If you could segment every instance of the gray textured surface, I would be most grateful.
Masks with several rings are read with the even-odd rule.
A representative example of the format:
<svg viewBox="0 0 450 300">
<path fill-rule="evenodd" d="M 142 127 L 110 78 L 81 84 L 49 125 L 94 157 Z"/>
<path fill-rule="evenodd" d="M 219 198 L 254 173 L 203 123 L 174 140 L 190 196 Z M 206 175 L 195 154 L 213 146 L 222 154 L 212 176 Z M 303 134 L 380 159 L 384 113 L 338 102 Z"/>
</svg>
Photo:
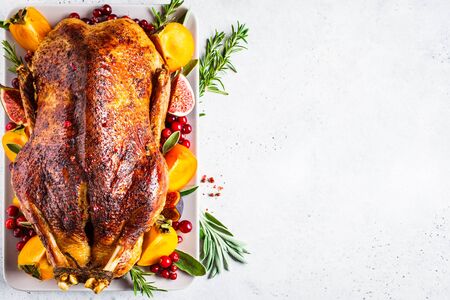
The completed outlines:
<svg viewBox="0 0 450 300">
<path fill-rule="evenodd" d="M 247 266 L 232 265 L 232 271 L 214 280 L 198 279 L 186 290 L 157 296 L 162 299 L 249 299 L 253 298 L 332 299 L 446 299 L 450 293 L 450 206 L 449 202 L 450 152 L 450 100 L 450 22 L 448 1 L 279 1 L 198 0 L 186 2 L 195 10 L 201 25 L 200 36 L 203 41 L 215 28 L 224 29 L 238 18 L 250 26 L 250 50 L 234 59 L 240 74 L 224 79 L 231 96 L 206 95 L 199 106 L 208 114 L 201 121 L 201 152 L 200 173 L 214 176 L 226 186 L 222 197 L 215 200 L 204 197 L 200 200 L 203 207 L 216 211 L 238 236 L 246 240 L 252 253 Z M 58 299 L 62 294 L 18 293 L 0 283 L 0 299 Z M 135 299 L 130 293 L 105 293 L 95 299 Z M 66 293 L 65 299 L 78 299 L 91 295 Z M 74 3 L 82 1 L 35 1 L 41 3 Z M 2 4 L 0 16 L 7 10 Z"/>
</svg>

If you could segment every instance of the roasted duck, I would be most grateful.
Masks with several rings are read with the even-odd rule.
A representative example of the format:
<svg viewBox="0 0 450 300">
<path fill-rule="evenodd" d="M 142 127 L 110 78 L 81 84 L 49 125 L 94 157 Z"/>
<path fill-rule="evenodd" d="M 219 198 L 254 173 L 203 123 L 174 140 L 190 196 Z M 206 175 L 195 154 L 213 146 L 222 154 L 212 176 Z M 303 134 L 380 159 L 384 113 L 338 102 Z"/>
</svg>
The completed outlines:
<svg viewBox="0 0 450 300">
<path fill-rule="evenodd" d="M 22 97 L 28 102 L 27 116 L 31 134 L 30 140 L 19 153 L 12 169 L 12 185 L 27 218 L 33 224 L 47 251 L 48 258 L 55 270 L 55 277 L 61 289 L 66 290 L 70 285 L 85 281 L 85 286 L 99 292 L 109 285 L 112 278 L 120 277 L 127 273 L 140 256 L 143 233 L 149 230 L 163 207 L 167 190 L 167 167 L 159 148 L 159 137 L 167 110 L 170 90 L 170 76 L 159 53 L 144 31 L 133 21 L 126 19 L 113 20 L 91 26 L 77 19 L 65 19 L 50 32 L 34 54 L 30 70 L 24 70 L 20 76 Z M 35 83 L 30 88 L 30 80 Z"/>
</svg>

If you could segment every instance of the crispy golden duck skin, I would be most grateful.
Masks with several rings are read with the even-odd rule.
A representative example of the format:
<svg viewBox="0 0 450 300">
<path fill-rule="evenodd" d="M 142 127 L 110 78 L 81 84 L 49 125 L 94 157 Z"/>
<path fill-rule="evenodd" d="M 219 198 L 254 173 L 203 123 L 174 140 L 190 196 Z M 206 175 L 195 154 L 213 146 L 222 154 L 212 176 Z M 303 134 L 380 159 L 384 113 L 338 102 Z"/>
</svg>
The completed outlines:
<svg viewBox="0 0 450 300">
<path fill-rule="evenodd" d="M 31 69 L 35 84 L 37 109 L 35 123 L 30 140 L 18 155 L 12 170 L 12 185 L 24 209 L 25 215 L 34 225 L 47 250 L 49 259 L 55 270 L 55 276 L 61 289 L 66 289 L 72 284 L 86 282 L 85 286 L 99 292 L 108 286 L 112 278 L 125 275 L 140 257 L 143 233 L 149 230 L 164 205 L 167 188 L 167 167 L 159 148 L 159 137 L 167 110 L 170 90 L 170 76 L 159 53 L 141 28 L 131 20 L 121 19 L 90 26 L 76 19 L 66 19 L 59 23 L 42 43 L 34 55 Z M 93 232 L 91 237 L 85 232 Z"/>
</svg>

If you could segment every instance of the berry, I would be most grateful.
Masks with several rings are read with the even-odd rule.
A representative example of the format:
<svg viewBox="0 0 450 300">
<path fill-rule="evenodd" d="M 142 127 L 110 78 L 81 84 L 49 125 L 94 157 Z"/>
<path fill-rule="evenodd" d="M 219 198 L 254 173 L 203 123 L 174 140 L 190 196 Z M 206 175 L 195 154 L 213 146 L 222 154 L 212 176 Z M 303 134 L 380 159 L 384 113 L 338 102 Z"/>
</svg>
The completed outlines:
<svg viewBox="0 0 450 300">
<path fill-rule="evenodd" d="M 31 237 L 35 236 L 36 235 L 36 231 L 35 233 L 34 229 L 30 229 L 28 232 L 28 236 Z"/>
<path fill-rule="evenodd" d="M 21 251 L 24 246 L 25 246 L 26 242 L 22 241 L 19 241 L 16 245 L 16 249 L 19 251 Z"/>
<path fill-rule="evenodd" d="M 169 256 L 161 256 L 159 263 L 159 265 L 163 268 L 168 268 L 172 263 L 172 261 Z"/>
<path fill-rule="evenodd" d="M 192 126 L 189 124 L 184 124 L 182 128 L 182 133 L 184 134 L 188 134 L 192 132 Z"/>
<path fill-rule="evenodd" d="M 179 226 L 179 230 L 183 233 L 189 233 L 192 229 L 192 224 L 191 222 L 187 220 L 184 220 L 180 222 Z"/>
<path fill-rule="evenodd" d="M 148 27 L 148 23 L 149 24 L 147 20 L 143 19 L 144 20 L 141 20 L 138 22 L 140 26 L 144 29 L 146 28 L 147 25 Z"/>
<path fill-rule="evenodd" d="M 97 18 L 102 16 L 102 10 L 100 9 L 94 9 L 93 12 L 93 16 Z"/>
<path fill-rule="evenodd" d="M 188 148 L 190 148 L 190 141 L 186 139 L 182 141 L 181 144 L 182 145 Z"/>
<path fill-rule="evenodd" d="M 29 235 L 25 235 L 22 237 L 22 241 L 27 242 L 31 237 Z"/>
<path fill-rule="evenodd" d="M 26 53 L 25 58 L 24 56 L 25 61 L 29 64 L 31 64 L 33 55 L 34 53 L 32 51 L 28 50 Z"/>
<path fill-rule="evenodd" d="M 23 216 L 19 216 L 16 220 L 16 225 L 19 226 L 23 226 L 19 223 L 26 222 L 27 222 L 26 218 L 22 215 Z"/>
<path fill-rule="evenodd" d="M 73 12 L 69 14 L 68 18 L 73 18 L 80 19 L 80 15 L 78 13 L 74 12 Z"/>
<path fill-rule="evenodd" d="M 160 268 L 158 265 L 154 264 L 155 265 L 151 265 L 150 270 L 151 272 L 156 274 L 157 273 L 159 272 Z"/>
<path fill-rule="evenodd" d="M 169 278 L 172 280 L 176 280 L 177 278 L 177 273 L 170 273 Z"/>
<path fill-rule="evenodd" d="M 119 17 L 125 19 L 130 19 L 130 17 L 126 15 Z"/>
<path fill-rule="evenodd" d="M 169 267 L 169 271 L 172 272 L 176 272 L 178 269 L 179 268 L 175 265 L 173 264 Z"/>
<path fill-rule="evenodd" d="M 95 24 L 99 23 L 99 19 L 96 17 L 92 17 L 91 20 L 92 24 L 90 25 Z"/>
<path fill-rule="evenodd" d="M 19 80 L 17 77 L 15 78 L 11 81 L 12 86 L 14 87 L 12 88 L 19 89 Z"/>
<path fill-rule="evenodd" d="M 8 207 L 6 211 L 8 216 L 10 217 L 14 217 L 18 215 L 19 211 L 20 210 L 16 207 L 17 206 L 12 205 L 8 206 Z"/>
<path fill-rule="evenodd" d="M 117 15 L 113 14 L 109 14 L 111 15 L 108 15 L 107 20 L 114 20 L 118 18 Z"/>
<path fill-rule="evenodd" d="M 168 256 L 172 259 L 173 262 L 178 262 L 179 260 L 179 254 L 177 252 L 173 252 L 173 253 Z M 173 270 L 172 272 L 174 272 Z"/>
<path fill-rule="evenodd" d="M 169 278 L 170 274 L 168 270 L 162 270 L 160 274 L 161 276 L 165 278 Z"/>
<path fill-rule="evenodd" d="M 171 128 L 172 132 L 181 131 L 182 129 L 182 124 L 181 124 L 178 122 L 174 122 L 171 124 Z"/>
<path fill-rule="evenodd" d="M 82 19 L 86 24 L 90 25 L 93 25 L 94 24 L 91 19 L 84 18 Z"/>
<path fill-rule="evenodd" d="M 14 219 L 12 218 L 8 218 L 5 222 L 5 226 L 6 228 L 11 230 L 16 228 L 16 223 Z"/>
<path fill-rule="evenodd" d="M 101 8 L 101 10 L 102 14 L 106 16 L 107 16 L 111 15 L 112 11 L 112 9 L 110 5 L 106 4 Z"/>
<path fill-rule="evenodd" d="M 174 230 L 178 230 L 179 224 L 179 222 L 178 221 L 174 221 L 172 224 L 172 226 Z"/>
<path fill-rule="evenodd" d="M 12 122 L 8 122 L 5 128 L 7 132 L 8 131 L 11 130 L 17 127 L 17 126 L 16 124 Z"/>
<path fill-rule="evenodd" d="M 179 235 L 178 236 L 178 244 L 183 242 L 183 237 Z"/>
<path fill-rule="evenodd" d="M 139 24 L 140 20 L 138 18 L 134 18 L 133 20 L 134 22 Z"/>
<path fill-rule="evenodd" d="M 177 117 L 173 115 L 168 114 L 166 118 L 166 122 L 170 124 L 171 124 L 177 120 Z"/>
<path fill-rule="evenodd" d="M 166 128 L 162 130 L 162 134 L 161 134 L 163 138 L 167 138 L 170 137 L 171 133 L 172 135 L 172 131 L 168 128 Z"/>
<path fill-rule="evenodd" d="M 16 228 L 15 230 L 14 228 L 13 235 L 15 237 L 20 238 L 24 236 L 24 233 L 22 229 L 20 228 Z"/>
<path fill-rule="evenodd" d="M 184 115 L 183 117 L 178 117 L 177 120 L 178 122 L 184 125 L 185 124 L 187 124 L 187 119 Z"/>
<path fill-rule="evenodd" d="M 150 23 L 144 27 L 144 30 L 148 32 L 150 32 L 154 30 L 156 28 L 152 25 L 154 24 L 150 24 Z"/>
</svg>

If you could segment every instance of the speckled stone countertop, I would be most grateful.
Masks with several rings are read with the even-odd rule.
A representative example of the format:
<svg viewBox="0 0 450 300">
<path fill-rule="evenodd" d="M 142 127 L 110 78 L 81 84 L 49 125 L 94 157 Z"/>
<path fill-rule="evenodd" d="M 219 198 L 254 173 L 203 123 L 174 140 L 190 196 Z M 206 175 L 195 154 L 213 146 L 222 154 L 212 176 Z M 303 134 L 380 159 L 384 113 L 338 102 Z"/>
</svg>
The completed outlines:
<svg viewBox="0 0 450 300">
<path fill-rule="evenodd" d="M 161 299 L 267 299 L 280 298 L 303 299 L 447 299 L 450 294 L 450 24 L 448 1 L 327 1 L 187 0 L 186 4 L 194 10 L 200 22 L 200 37 L 202 42 L 216 29 L 225 30 L 238 19 L 250 27 L 249 51 L 238 54 L 233 60 L 240 73 L 223 78 L 230 96 L 206 95 L 199 105 L 207 114 L 200 119 L 200 173 L 214 176 L 225 188 L 221 197 L 214 199 L 205 196 L 200 199 L 202 207 L 216 212 L 238 237 L 246 241 L 252 253 L 246 266 L 232 264 L 232 270 L 213 280 L 198 279 L 186 290 L 156 295 Z M 0 299 L 85 299 L 135 299 L 131 292 L 107 293 L 96 296 L 89 293 L 26 293 L 13 290 L 0 280 Z M 29 2 L 1 0 L 0 18 L 4 17 L 11 7 Z M 31 1 L 35 3 L 105 3 L 101 1 Z M 125 1 L 108 1 L 113 4 Z"/>
</svg>

